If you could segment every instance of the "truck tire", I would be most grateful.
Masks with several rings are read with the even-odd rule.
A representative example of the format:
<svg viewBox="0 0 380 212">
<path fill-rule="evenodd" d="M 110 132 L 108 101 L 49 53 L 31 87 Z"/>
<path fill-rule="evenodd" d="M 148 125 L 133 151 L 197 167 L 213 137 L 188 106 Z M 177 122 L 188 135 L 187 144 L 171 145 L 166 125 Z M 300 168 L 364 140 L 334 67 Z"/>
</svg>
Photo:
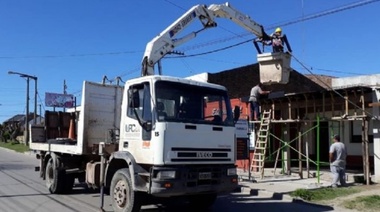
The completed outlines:
<svg viewBox="0 0 380 212">
<path fill-rule="evenodd" d="M 72 192 L 75 180 L 75 176 L 66 174 L 66 172 L 64 172 L 64 179 L 65 183 L 64 187 L 63 192 L 67 194 L 67 193 L 71 193 Z"/>
<path fill-rule="evenodd" d="M 191 196 L 189 197 L 189 201 L 191 209 L 198 211 L 206 210 L 212 206 L 216 200 L 217 196 L 217 194 L 213 193 L 211 194 L 203 194 Z"/>
<path fill-rule="evenodd" d="M 135 212 L 140 211 L 142 200 L 140 192 L 133 191 L 132 181 L 131 178 L 130 173 L 128 168 L 124 168 L 117 171 L 112 178 L 110 190 L 111 196 L 112 206 L 115 212 Z"/>
<path fill-rule="evenodd" d="M 58 167 L 54 167 L 54 160 L 55 159 L 51 158 L 48 160 L 48 164 L 47 162 L 45 170 L 46 181 L 46 185 L 49 190 L 51 194 L 59 194 L 63 193 L 64 188 L 65 184 L 64 176 L 65 174 L 64 170 L 63 170 Z"/>
</svg>

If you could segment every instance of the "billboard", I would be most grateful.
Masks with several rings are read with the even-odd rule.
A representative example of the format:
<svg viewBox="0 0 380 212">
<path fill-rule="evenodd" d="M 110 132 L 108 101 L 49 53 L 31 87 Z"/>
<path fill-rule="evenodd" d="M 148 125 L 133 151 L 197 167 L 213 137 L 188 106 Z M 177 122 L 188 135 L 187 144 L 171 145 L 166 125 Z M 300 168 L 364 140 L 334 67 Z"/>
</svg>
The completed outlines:
<svg viewBox="0 0 380 212">
<path fill-rule="evenodd" d="M 62 107 L 67 108 L 74 107 L 74 96 L 70 94 L 65 94 L 51 93 L 47 93 L 46 91 L 45 96 L 45 105 L 48 107 Z"/>
</svg>

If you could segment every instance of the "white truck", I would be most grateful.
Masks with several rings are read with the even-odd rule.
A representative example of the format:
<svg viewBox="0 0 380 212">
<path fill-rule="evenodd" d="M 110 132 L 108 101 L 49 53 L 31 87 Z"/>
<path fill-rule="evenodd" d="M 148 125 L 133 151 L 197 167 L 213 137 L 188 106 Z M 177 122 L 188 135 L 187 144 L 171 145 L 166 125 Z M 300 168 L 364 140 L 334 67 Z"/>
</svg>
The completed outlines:
<svg viewBox="0 0 380 212">
<path fill-rule="evenodd" d="M 200 208 L 206 208 L 213 204 L 218 194 L 234 190 L 238 184 L 235 162 L 236 154 L 235 122 L 240 114 L 239 108 L 232 109 L 226 88 L 220 85 L 154 74 L 154 65 L 173 49 L 196 35 L 192 33 L 180 39 L 175 38 L 178 33 L 194 20 L 198 18 L 203 23 L 204 29 L 215 26 L 214 17 L 229 18 L 261 38 L 266 36 L 262 27 L 227 4 L 205 6 L 199 5 L 193 7 L 148 44 L 143 59 L 142 77 L 128 80 L 123 87 L 118 85 L 107 85 L 102 83 L 84 82 L 80 106 L 76 107 L 70 112 L 46 112 L 45 126 L 31 126 L 29 144 L 31 149 L 38 152 L 37 157 L 41 163 L 36 169 L 45 181 L 50 193 L 65 193 L 70 192 L 76 179 L 94 188 L 109 188 L 113 209 L 117 211 L 139 211 L 141 206 L 149 203 L 149 197 L 167 198 L 176 197 L 184 197 L 190 201 L 191 205 Z"/>
</svg>

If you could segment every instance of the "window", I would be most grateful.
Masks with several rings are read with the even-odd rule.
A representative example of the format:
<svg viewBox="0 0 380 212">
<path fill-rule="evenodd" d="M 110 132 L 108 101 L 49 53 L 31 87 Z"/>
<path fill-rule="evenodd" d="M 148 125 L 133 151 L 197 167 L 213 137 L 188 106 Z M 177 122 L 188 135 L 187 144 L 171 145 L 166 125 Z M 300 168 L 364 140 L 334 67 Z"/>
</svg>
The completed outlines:
<svg viewBox="0 0 380 212">
<path fill-rule="evenodd" d="M 156 106 L 157 120 L 160 121 L 177 122 L 196 123 L 233 126 L 232 110 L 230 104 L 226 91 L 204 87 L 174 82 L 163 81 L 159 81 L 155 83 L 156 101 Z"/>
<path fill-rule="evenodd" d="M 148 82 L 143 84 L 135 85 L 134 85 L 129 88 L 131 92 L 129 92 L 130 94 L 134 93 L 138 93 L 139 101 L 139 107 L 137 108 L 128 107 L 127 114 L 128 116 L 136 119 L 134 111 L 135 108 L 139 117 L 143 119 L 145 121 L 152 121 L 151 106 L 150 102 L 151 98 L 150 91 Z"/>
<path fill-rule="evenodd" d="M 362 121 L 351 121 L 350 124 L 351 139 L 351 143 L 362 143 Z M 368 139 L 369 143 L 373 143 L 373 132 L 371 131 L 372 127 L 372 121 L 369 121 L 368 128 L 370 129 L 368 133 Z"/>
</svg>

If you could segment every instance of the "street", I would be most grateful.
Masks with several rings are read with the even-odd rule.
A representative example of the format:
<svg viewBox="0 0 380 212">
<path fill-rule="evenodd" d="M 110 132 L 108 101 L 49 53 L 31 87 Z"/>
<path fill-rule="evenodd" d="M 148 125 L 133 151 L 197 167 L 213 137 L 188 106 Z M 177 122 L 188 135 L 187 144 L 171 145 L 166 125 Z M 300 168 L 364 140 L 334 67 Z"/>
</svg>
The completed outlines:
<svg viewBox="0 0 380 212">
<path fill-rule="evenodd" d="M 28 212 L 35 211 L 41 212 L 62 211 L 73 212 L 100 211 L 101 200 L 98 192 L 86 189 L 82 186 L 78 185 L 74 188 L 73 193 L 69 195 L 54 195 L 50 194 L 45 185 L 45 183 L 34 170 L 35 166 L 38 166 L 38 160 L 32 155 L 21 154 L 0 148 L 0 211 L 5 212 L 15 212 L 19 211 Z M 311 212 L 334 211 L 332 207 L 318 205 L 314 205 L 300 202 L 293 202 L 290 200 L 280 200 L 274 199 L 269 195 L 251 195 L 246 191 L 241 193 L 236 193 L 219 197 L 214 205 L 208 212 L 230 212 L 234 211 L 243 212 L 254 211 L 258 212 L 263 211 L 306 211 Z M 166 208 L 154 205 L 144 206 L 142 211 L 150 212 L 167 211 L 189 211 L 185 205 L 176 205 Z M 105 196 L 103 209 L 106 211 L 112 211 L 109 196 Z"/>
</svg>

